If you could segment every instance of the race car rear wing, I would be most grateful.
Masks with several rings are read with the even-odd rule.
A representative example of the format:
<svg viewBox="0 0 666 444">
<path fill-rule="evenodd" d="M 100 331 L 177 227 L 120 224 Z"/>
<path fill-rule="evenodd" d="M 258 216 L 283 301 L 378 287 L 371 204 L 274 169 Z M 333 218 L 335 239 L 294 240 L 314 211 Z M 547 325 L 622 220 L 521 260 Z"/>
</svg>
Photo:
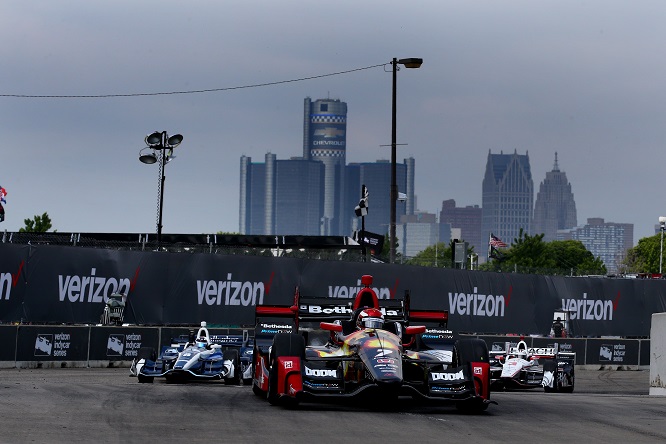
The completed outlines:
<svg viewBox="0 0 666 444">
<path fill-rule="evenodd" d="M 542 347 L 529 347 L 525 349 L 521 349 L 516 346 L 511 346 L 511 342 L 505 342 L 505 349 L 502 353 L 506 355 L 515 355 L 526 351 L 529 356 L 537 358 L 552 358 L 556 357 L 561 358 L 568 357 L 575 358 L 576 354 L 575 352 L 563 352 L 559 350 L 559 344 L 555 342 L 552 346 Z M 497 355 L 497 352 L 493 352 L 492 355 Z"/>
<path fill-rule="evenodd" d="M 258 305 L 255 310 L 255 325 L 259 325 L 261 319 L 274 318 L 280 319 L 282 324 L 288 321 L 284 318 L 289 318 L 296 332 L 301 322 L 327 322 L 339 319 L 346 319 L 352 315 L 355 299 L 348 299 L 343 302 L 339 299 L 325 298 L 302 297 L 298 287 L 295 288 L 293 304 L 289 305 Z M 410 308 L 410 292 L 406 290 L 403 299 L 389 299 L 375 300 L 378 309 L 382 311 L 387 321 L 413 322 L 420 323 L 435 323 L 439 327 L 446 327 L 448 320 L 448 310 L 414 310 Z"/>
</svg>

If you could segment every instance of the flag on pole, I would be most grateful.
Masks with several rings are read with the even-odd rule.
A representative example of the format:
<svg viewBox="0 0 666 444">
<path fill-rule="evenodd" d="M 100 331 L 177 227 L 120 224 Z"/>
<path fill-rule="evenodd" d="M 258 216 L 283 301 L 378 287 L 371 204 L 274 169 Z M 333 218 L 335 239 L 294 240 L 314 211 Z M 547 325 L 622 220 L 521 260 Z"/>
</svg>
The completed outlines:
<svg viewBox="0 0 666 444">
<path fill-rule="evenodd" d="M 364 185 L 362 185 L 361 194 L 361 198 L 358 205 L 355 208 L 355 213 L 357 217 L 361 217 L 368 214 L 368 199 L 369 193 L 367 187 Z"/>
<path fill-rule="evenodd" d="M 502 240 L 491 233 L 489 243 L 490 247 L 500 248 L 507 247 L 508 245 L 502 241 Z"/>
<path fill-rule="evenodd" d="M 6 200 L 5 197 L 7 194 L 6 190 L 1 186 L 0 187 L 0 202 L 6 204 Z"/>
</svg>

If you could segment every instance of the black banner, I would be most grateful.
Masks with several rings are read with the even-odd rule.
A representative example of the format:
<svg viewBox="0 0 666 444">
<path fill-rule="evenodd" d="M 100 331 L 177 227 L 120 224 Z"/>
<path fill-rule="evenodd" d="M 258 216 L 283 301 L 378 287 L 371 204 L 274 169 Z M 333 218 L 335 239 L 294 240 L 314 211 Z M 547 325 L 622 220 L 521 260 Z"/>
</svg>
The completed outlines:
<svg viewBox="0 0 666 444">
<path fill-rule="evenodd" d="M 157 328 L 125 327 L 96 327 L 90 329 L 90 345 L 89 360 L 94 361 L 131 361 L 136 357 L 139 349 L 144 346 L 154 346 L 157 344 L 159 333 Z"/>
<path fill-rule="evenodd" d="M 90 329 L 86 327 L 58 326 L 18 326 L 17 353 L 16 361 L 88 361 L 88 342 Z"/>
<path fill-rule="evenodd" d="M 639 362 L 639 346 L 638 341 L 633 340 L 611 339 L 588 339 L 586 343 L 587 344 L 586 359 L 586 364 L 595 364 L 615 366 L 634 365 Z"/>
<path fill-rule="evenodd" d="M 17 330 L 17 326 L 0 326 L 0 361 L 16 361 Z"/>
<path fill-rule="evenodd" d="M 563 309 L 571 315 L 569 337 L 602 336 L 649 337 L 652 313 L 666 311 L 666 280 L 587 278 L 485 272 L 400 265 L 232 255 L 123 251 L 78 247 L 0 244 L 0 323 L 67 324 L 98 324 L 108 296 L 114 292 L 127 293 L 124 323 L 144 325 L 198 325 L 203 319 L 212 325 L 234 328 L 253 325 L 256 304 L 291 304 L 297 285 L 303 295 L 350 301 L 359 289 L 361 275 L 368 274 L 375 276 L 373 285 L 380 299 L 398 298 L 410 291 L 413 309 L 449 309 L 449 326 L 455 331 L 474 334 L 548 335 L 554 311 Z"/>
</svg>

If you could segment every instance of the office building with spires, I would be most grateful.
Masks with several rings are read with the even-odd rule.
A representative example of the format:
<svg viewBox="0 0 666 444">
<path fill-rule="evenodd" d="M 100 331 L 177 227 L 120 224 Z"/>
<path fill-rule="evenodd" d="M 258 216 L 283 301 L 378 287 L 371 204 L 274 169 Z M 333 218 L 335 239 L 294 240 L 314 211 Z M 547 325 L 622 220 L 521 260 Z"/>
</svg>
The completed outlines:
<svg viewBox="0 0 666 444">
<path fill-rule="evenodd" d="M 566 173 L 559 169 L 557 153 L 555 153 L 555 159 L 553 170 L 546 173 L 546 178 L 540 185 L 539 191 L 537 194 L 534 209 L 534 216 L 532 234 L 544 234 L 543 241 L 546 242 L 557 240 L 557 231 L 570 229 L 577 226 L 577 216 L 575 203 L 571 185 L 567 180 Z"/>
<path fill-rule="evenodd" d="M 489 150 L 486 169 L 482 185 L 482 237 L 487 240 L 483 243 L 479 252 L 484 257 L 488 256 L 488 240 L 491 233 L 510 245 L 519 235 L 521 229 L 527 234 L 532 234 L 533 198 L 533 183 L 528 153 L 520 156 L 515 150 L 513 154 L 492 154 Z"/>
</svg>

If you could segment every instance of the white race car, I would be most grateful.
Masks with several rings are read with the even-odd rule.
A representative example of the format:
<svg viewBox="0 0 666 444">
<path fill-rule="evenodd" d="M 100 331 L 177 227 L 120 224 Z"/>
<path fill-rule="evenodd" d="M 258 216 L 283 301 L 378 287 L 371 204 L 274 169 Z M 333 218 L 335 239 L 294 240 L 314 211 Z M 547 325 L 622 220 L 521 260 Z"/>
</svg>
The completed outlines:
<svg viewBox="0 0 666 444">
<path fill-rule="evenodd" d="M 546 392 L 556 391 L 573 392 L 575 379 L 574 371 L 575 357 L 575 352 L 559 352 L 557 343 L 547 347 L 528 347 L 524 340 L 520 340 L 515 347 L 507 342 L 503 351 L 495 351 L 490 353 L 491 375 L 491 389 L 512 389 L 543 387 Z"/>
<path fill-rule="evenodd" d="M 154 349 L 147 347 L 141 348 L 130 369 L 130 374 L 138 377 L 138 381 L 144 383 L 151 383 L 155 377 L 165 377 L 168 382 L 184 382 L 189 379 L 222 379 L 229 384 L 240 384 L 242 368 L 240 354 L 240 343 L 235 336 L 210 336 L 204 320 L 195 336 L 192 329 L 189 336 L 184 342 L 172 342 L 171 346 L 164 347 L 160 356 L 156 358 Z M 223 351 L 223 344 L 227 346 Z"/>
</svg>

